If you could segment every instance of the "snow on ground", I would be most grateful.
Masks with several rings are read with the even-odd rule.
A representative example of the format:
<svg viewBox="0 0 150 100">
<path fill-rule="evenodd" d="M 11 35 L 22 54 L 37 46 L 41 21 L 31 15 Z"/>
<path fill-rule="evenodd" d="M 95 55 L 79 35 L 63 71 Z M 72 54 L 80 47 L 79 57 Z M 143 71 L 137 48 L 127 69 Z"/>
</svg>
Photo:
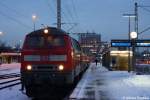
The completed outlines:
<svg viewBox="0 0 150 100">
<path fill-rule="evenodd" d="M 8 69 L 11 68 L 9 69 L 16 68 L 20 68 L 20 65 L 22 64 L 18 63 L 12 63 L 8 64 L 2 64 L 0 65 L 0 69 Z"/>
<path fill-rule="evenodd" d="M 0 90 L 0 100 L 32 100 L 29 98 L 19 90 L 21 87 L 22 86 L 18 85 L 16 86 L 2 90 Z"/>
<path fill-rule="evenodd" d="M 1 90 L 0 91 L 0 100 L 32 100 L 29 98 L 24 94 L 20 91 L 21 85 L 20 84 L 9 88 L 8 88 Z M 0 75 L 12 73 L 19 73 L 20 71 L 20 65 L 21 67 L 20 63 L 13 63 L 9 64 L 1 64 L 0 67 Z M 0 80 L 0 82 L 3 82 L 3 80 Z"/>
<path fill-rule="evenodd" d="M 21 64 L 19 63 L 13 63 L 9 64 L 1 64 L 0 67 L 0 75 L 12 73 L 19 73 L 20 72 L 20 68 Z"/>
<path fill-rule="evenodd" d="M 86 73 L 83 77 L 82 79 L 79 83 L 76 88 L 70 96 L 70 99 L 85 100 L 150 100 L 150 75 L 137 75 L 134 73 L 129 73 L 126 71 L 109 71 L 105 68 L 99 64 L 96 67 L 94 63 L 92 63 Z"/>
<path fill-rule="evenodd" d="M 109 71 L 105 68 L 98 64 L 98 66 L 95 66 L 94 62 L 93 64 L 92 62 L 90 66 L 78 84 L 73 92 L 70 96 L 70 100 L 74 98 L 78 100 L 150 100 L 150 75 L 137 75 L 133 73 L 129 73 L 126 71 Z M 13 87 L 1 90 L 0 91 L 0 100 L 32 100 L 29 98 L 20 91 L 19 90 L 21 86 L 19 85 Z M 19 72 L 20 64 L 18 64 L 14 63 L 14 64 L 6 65 L 8 64 L 4 65 L 1 65 L 0 70 L 5 69 L 5 68 L 7 69 L 10 68 L 10 70 L 5 70 L 5 74 L 7 72 L 9 73 L 10 71 L 14 73 L 17 71 Z M 11 67 L 14 66 L 13 68 Z M 0 72 L 1 74 L 1 70 Z"/>
</svg>

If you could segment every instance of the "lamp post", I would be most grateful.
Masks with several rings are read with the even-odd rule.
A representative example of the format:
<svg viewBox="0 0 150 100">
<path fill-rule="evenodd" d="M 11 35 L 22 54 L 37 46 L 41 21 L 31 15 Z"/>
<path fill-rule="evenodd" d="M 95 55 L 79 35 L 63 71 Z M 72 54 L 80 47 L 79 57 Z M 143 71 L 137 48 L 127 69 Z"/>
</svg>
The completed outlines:
<svg viewBox="0 0 150 100">
<path fill-rule="evenodd" d="M 137 38 L 137 32 L 132 32 L 130 33 L 132 44 L 132 55 L 133 53 L 132 58 L 132 69 L 134 72 L 135 66 L 135 41 Z"/>
<path fill-rule="evenodd" d="M 130 35 L 130 28 L 131 24 L 130 26 L 131 17 L 132 18 L 136 17 L 135 14 L 123 14 L 123 17 L 127 17 L 129 21 L 128 24 L 129 22 L 128 27 L 128 36 L 129 42 L 131 38 Z M 131 70 L 130 59 L 130 47 L 128 47 L 128 72 L 132 71 Z"/>
<path fill-rule="evenodd" d="M 37 16 L 36 15 L 32 15 L 33 24 L 33 28 L 35 32 L 35 22 L 37 18 Z"/>
</svg>

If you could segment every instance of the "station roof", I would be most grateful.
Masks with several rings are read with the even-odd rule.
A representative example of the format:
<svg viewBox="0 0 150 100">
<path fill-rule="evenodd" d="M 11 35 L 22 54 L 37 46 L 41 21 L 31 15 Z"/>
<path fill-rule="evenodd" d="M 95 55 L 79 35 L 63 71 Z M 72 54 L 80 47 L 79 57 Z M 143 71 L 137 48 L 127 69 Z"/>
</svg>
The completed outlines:
<svg viewBox="0 0 150 100">
<path fill-rule="evenodd" d="M 21 54 L 22 53 L 18 53 L 8 52 L 2 52 L 1 54 L 0 52 L 0 56 L 20 56 Z"/>
</svg>

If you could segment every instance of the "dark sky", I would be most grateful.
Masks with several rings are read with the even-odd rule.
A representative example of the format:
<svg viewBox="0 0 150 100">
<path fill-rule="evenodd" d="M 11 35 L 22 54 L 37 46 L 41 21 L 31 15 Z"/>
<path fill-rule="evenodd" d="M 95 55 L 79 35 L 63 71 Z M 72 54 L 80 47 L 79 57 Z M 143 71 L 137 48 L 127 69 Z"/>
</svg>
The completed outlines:
<svg viewBox="0 0 150 100">
<path fill-rule="evenodd" d="M 62 26 L 62 30 L 68 31 L 72 33 L 85 32 L 95 32 L 101 34 L 102 34 L 102 40 L 105 41 L 109 41 L 112 39 L 117 39 L 122 38 L 126 39 L 128 35 L 128 18 L 123 17 L 121 16 L 125 13 L 134 13 L 134 3 L 138 1 L 138 5 L 150 6 L 150 0 L 62 0 L 62 22 L 65 23 L 69 23 Z M 9 44 L 13 45 L 17 43 L 21 40 L 23 41 L 24 40 L 24 36 L 29 32 L 33 31 L 33 26 L 32 15 L 35 14 L 37 15 L 37 19 L 35 23 L 36 27 L 36 30 L 44 26 L 40 25 L 42 24 L 50 26 L 55 26 L 56 20 L 56 0 L 0 0 L 0 30 L 4 33 L 0 38 L 1 40 L 5 41 Z M 139 8 L 139 31 L 141 31 L 150 26 L 150 7 L 145 7 L 147 8 Z M 150 38 L 149 31 L 140 35 L 140 38 Z M 134 31 L 133 25 L 134 23 L 134 19 L 131 19 L 131 31 Z M 71 35 L 75 37 L 77 36 L 73 35 Z M 72 23 L 76 23 L 76 25 L 74 24 Z"/>
</svg>

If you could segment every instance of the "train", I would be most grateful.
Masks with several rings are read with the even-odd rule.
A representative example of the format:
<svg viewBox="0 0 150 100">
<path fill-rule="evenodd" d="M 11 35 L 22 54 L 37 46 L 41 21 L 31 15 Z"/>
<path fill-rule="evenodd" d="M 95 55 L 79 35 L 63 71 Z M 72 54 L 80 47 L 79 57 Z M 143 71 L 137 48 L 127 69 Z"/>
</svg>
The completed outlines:
<svg viewBox="0 0 150 100">
<path fill-rule="evenodd" d="M 85 53 L 83 53 L 79 43 L 76 39 L 72 38 L 68 33 L 60 29 L 53 27 L 47 27 L 45 28 L 36 30 L 27 34 L 24 41 L 21 53 L 21 80 L 22 86 L 24 86 L 26 90 L 26 95 L 30 97 L 31 97 L 35 96 L 34 92 L 36 91 L 38 87 L 47 86 L 59 86 L 70 85 L 74 83 L 78 78 L 87 68 L 89 64 L 89 62 L 88 58 Z"/>
</svg>

